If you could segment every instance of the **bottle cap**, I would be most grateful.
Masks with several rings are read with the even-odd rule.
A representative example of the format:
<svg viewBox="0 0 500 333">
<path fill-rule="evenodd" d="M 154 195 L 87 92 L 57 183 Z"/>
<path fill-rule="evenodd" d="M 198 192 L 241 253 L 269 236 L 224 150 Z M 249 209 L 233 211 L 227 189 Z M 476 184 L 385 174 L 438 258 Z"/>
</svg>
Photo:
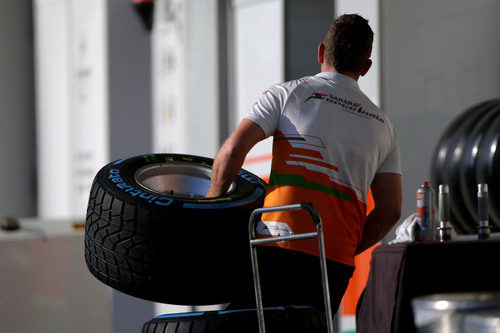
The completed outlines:
<svg viewBox="0 0 500 333">
<path fill-rule="evenodd" d="M 486 184 L 478 184 L 478 191 L 481 192 L 488 192 L 488 185 Z"/>
<path fill-rule="evenodd" d="M 423 184 L 423 186 L 430 186 L 430 182 L 428 181 L 424 181 Z"/>
<path fill-rule="evenodd" d="M 449 186 L 447 185 L 439 185 L 439 193 L 441 194 L 445 193 L 449 193 Z"/>
</svg>

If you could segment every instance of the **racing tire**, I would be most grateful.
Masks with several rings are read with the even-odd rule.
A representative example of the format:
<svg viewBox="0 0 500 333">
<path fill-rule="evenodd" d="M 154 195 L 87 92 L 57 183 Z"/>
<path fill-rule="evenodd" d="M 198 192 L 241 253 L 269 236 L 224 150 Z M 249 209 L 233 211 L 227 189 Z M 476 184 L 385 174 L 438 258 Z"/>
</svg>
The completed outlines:
<svg viewBox="0 0 500 333">
<path fill-rule="evenodd" d="M 491 116 L 497 111 L 493 110 L 498 106 L 499 99 L 492 99 L 469 108 L 462 113 L 446 128 L 439 141 L 434 151 L 432 159 L 431 174 L 432 182 L 437 186 L 441 184 L 448 184 L 450 191 L 450 220 L 458 234 L 471 234 L 476 233 L 476 210 L 472 208 L 470 204 L 467 204 L 465 191 L 469 192 L 468 197 L 475 197 L 477 189 L 477 180 L 474 173 L 471 168 L 481 168 L 482 165 L 473 150 L 474 146 L 470 144 L 480 133 L 478 132 L 477 125 L 484 117 Z M 464 179 L 466 172 L 468 172 L 468 179 Z M 481 131 L 486 131 L 488 128 L 482 128 Z"/>
<path fill-rule="evenodd" d="M 236 333 L 252 333 L 259 332 L 257 316 L 255 308 L 245 310 L 221 311 L 163 315 L 155 318 L 144 324 L 142 333 Z M 266 324 L 266 332 L 275 333 L 321 333 L 326 332 L 326 327 L 325 316 L 323 312 L 318 311 L 311 307 L 286 307 L 264 309 L 264 316 Z"/>
<path fill-rule="evenodd" d="M 117 290 L 142 299 L 171 304 L 197 305 L 226 303 L 231 301 L 231 295 L 248 276 L 250 261 L 248 233 L 248 220 L 252 210 L 262 207 L 266 184 L 260 178 L 245 170 L 241 170 L 225 196 L 208 199 L 204 197 L 210 183 L 212 159 L 197 156 L 174 154 L 153 154 L 121 159 L 105 166 L 97 173 L 91 189 L 86 220 L 85 241 L 85 258 L 89 270 L 99 280 Z"/>
</svg>

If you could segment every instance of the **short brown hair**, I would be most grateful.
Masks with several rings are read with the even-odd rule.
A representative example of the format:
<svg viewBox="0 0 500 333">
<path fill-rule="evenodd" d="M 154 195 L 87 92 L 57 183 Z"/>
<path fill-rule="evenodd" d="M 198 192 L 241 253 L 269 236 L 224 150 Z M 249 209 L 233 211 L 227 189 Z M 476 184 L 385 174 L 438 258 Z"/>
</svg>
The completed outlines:
<svg viewBox="0 0 500 333">
<path fill-rule="evenodd" d="M 326 64 L 333 67 L 339 72 L 358 72 L 362 70 L 363 66 L 370 56 L 373 42 L 373 32 L 369 25 L 367 20 L 356 14 L 345 14 L 336 19 L 332 24 L 325 37 L 324 43 L 325 45 L 325 51 L 324 55 Z"/>
</svg>

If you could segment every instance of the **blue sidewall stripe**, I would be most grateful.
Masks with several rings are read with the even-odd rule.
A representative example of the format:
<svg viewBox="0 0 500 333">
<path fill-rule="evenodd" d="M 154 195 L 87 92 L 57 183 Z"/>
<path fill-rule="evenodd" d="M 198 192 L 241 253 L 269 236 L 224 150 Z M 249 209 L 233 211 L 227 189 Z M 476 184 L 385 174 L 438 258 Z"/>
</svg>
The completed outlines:
<svg viewBox="0 0 500 333">
<path fill-rule="evenodd" d="M 223 311 L 218 311 L 218 314 L 221 315 L 232 313 L 245 312 L 254 312 L 257 310 L 254 308 L 252 309 L 242 309 Z M 299 307 L 291 306 L 290 308 L 286 308 L 282 306 L 278 307 L 264 308 L 264 311 L 283 311 L 292 308 L 301 308 Z M 309 308 L 309 306 L 305 306 L 302 308 Z"/>
<path fill-rule="evenodd" d="M 161 315 L 154 318 L 154 319 L 171 318 L 177 318 L 197 316 L 201 316 L 207 313 L 205 312 L 195 312 L 191 313 L 187 313 L 167 314 Z M 291 306 L 286 308 L 282 306 L 278 307 L 264 308 L 265 311 L 283 311 L 291 309 L 312 309 L 312 307 L 307 305 L 302 305 L 298 306 Z M 254 307 L 249 309 L 242 309 L 222 311 L 217 312 L 218 315 L 223 315 L 232 313 L 249 312 L 255 312 L 256 310 Z"/>
<path fill-rule="evenodd" d="M 192 313 L 184 313 L 170 314 L 166 314 L 155 317 L 155 319 L 168 318 L 174 318 L 185 317 L 196 316 L 200 316 L 205 314 L 205 312 L 194 312 Z"/>
<path fill-rule="evenodd" d="M 245 312 L 253 312 L 257 310 L 255 309 L 239 309 L 237 310 L 231 310 L 223 311 L 219 311 L 218 314 L 221 315 L 232 313 Z"/>
<path fill-rule="evenodd" d="M 125 161 L 126 160 L 141 156 L 143 156 L 143 154 L 139 155 L 138 155 L 124 158 L 117 161 L 112 164 L 115 165 L 116 165 L 121 163 Z"/>
</svg>

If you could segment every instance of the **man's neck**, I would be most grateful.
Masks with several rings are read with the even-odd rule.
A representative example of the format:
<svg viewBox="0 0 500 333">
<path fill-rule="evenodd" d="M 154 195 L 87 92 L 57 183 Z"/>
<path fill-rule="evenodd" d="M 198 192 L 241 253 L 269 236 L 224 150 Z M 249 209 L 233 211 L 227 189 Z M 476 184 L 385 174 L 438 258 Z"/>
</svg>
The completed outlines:
<svg viewBox="0 0 500 333">
<path fill-rule="evenodd" d="M 357 74 L 350 72 L 341 72 L 337 71 L 334 67 L 329 66 L 323 63 L 321 67 L 321 72 L 333 72 L 345 75 L 357 81 L 359 80 L 360 75 L 359 73 Z"/>
</svg>

